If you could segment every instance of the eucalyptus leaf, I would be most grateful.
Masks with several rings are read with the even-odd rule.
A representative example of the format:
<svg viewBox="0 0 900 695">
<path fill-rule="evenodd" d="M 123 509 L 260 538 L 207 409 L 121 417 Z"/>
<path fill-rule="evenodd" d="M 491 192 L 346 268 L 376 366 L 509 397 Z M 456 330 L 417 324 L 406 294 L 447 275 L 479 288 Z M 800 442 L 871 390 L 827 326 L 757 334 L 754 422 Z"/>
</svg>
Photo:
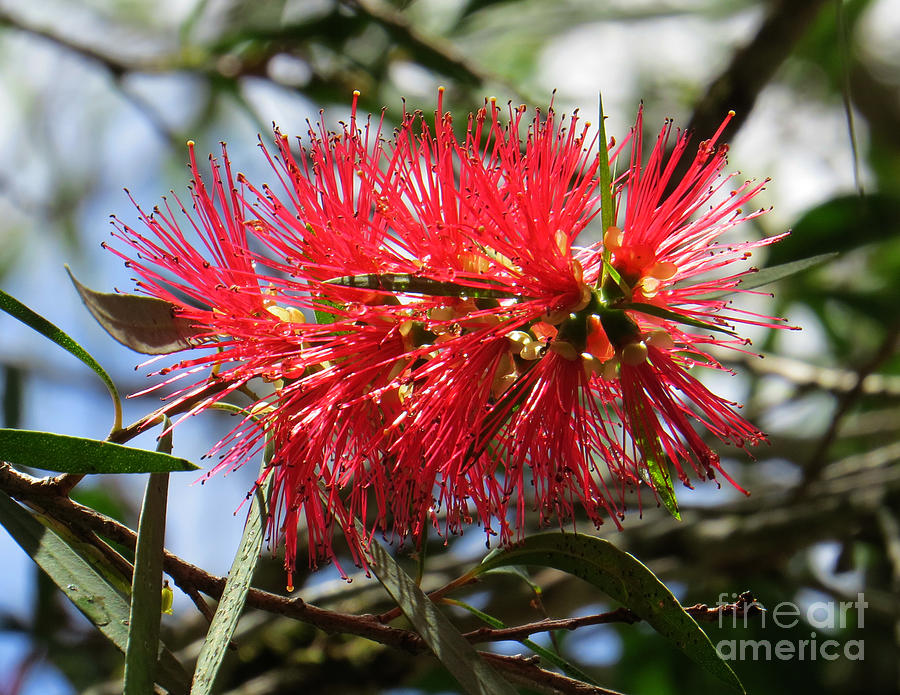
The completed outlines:
<svg viewBox="0 0 900 695">
<path fill-rule="evenodd" d="M 745 276 L 740 280 L 739 290 L 750 290 L 776 282 L 832 260 L 840 254 L 836 252 L 831 252 L 796 261 L 786 263 L 766 268 Z M 724 290 L 717 292 L 701 295 L 698 299 L 707 300 L 721 299 L 733 295 L 735 290 Z"/>
<path fill-rule="evenodd" d="M 407 574 L 399 566 L 377 540 L 372 539 L 367 549 L 372 562 L 370 568 L 435 655 L 469 695 L 515 695 L 515 689 L 480 658 L 476 651 Z M 365 534 L 362 526 L 357 524 L 358 532 Z"/>
<path fill-rule="evenodd" d="M 192 338 L 201 332 L 186 319 L 176 316 L 176 306 L 159 298 L 123 293 L 103 293 L 92 290 L 79 282 L 67 267 L 70 278 L 86 307 L 101 326 L 118 342 L 140 353 L 147 354 L 166 354 L 192 347 L 197 343 Z"/>
<path fill-rule="evenodd" d="M 124 681 L 124 695 L 140 695 L 151 692 L 155 678 L 156 656 L 159 646 L 160 623 L 162 611 L 162 579 L 168 484 L 169 473 L 151 473 L 148 477 L 139 521 L 132 586 L 128 640 L 126 651 Z M 160 438 L 157 450 L 170 454 L 172 446 L 171 430 Z M 170 425 L 167 417 L 162 427 L 167 431 Z"/>
<path fill-rule="evenodd" d="M 626 607 L 657 630 L 697 663 L 739 692 L 746 692 L 731 668 L 718 654 L 710 640 L 692 617 L 687 613 L 665 585 L 644 565 L 631 555 L 621 550 L 606 540 L 587 535 L 567 533 L 547 533 L 533 535 L 509 548 L 488 557 L 471 573 L 477 575 L 489 570 L 504 565 L 534 565 L 554 568 L 578 577 L 592 584 Z"/>
<path fill-rule="evenodd" d="M 326 281 L 331 284 L 355 288 L 387 292 L 394 292 L 443 297 L 498 298 L 516 298 L 517 294 L 500 287 L 485 287 L 487 280 L 478 279 L 479 286 L 471 286 L 450 282 L 441 281 L 409 274 L 389 274 L 370 274 L 338 277 Z"/>
<path fill-rule="evenodd" d="M 47 574 L 85 616 L 117 647 L 124 652 L 127 646 L 129 627 L 129 605 L 127 600 L 118 592 L 77 553 L 52 531 L 42 524 L 29 512 L 0 490 L 0 522 L 15 540 Z M 156 669 L 156 681 L 168 690 L 171 695 L 187 694 L 188 675 L 173 654 L 160 643 L 158 650 L 158 665 Z"/>
<path fill-rule="evenodd" d="M 185 459 L 172 456 L 165 453 L 149 451 L 98 440 L 38 431 L 0 428 L 0 459 L 18 465 L 59 472 L 77 474 L 114 473 L 156 473 L 197 470 L 198 466 Z"/>
<path fill-rule="evenodd" d="M 242 537 L 231 567 L 224 589 L 198 659 L 190 691 L 191 695 L 207 695 L 212 692 L 212 688 L 226 651 L 237 627 L 263 544 L 265 522 L 267 518 L 267 504 L 272 476 L 268 475 L 262 485 L 258 487 L 253 497 Z"/>
<path fill-rule="evenodd" d="M 718 325 L 675 312 L 653 304 L 638 302 L 631 302 L 617 305 L 617 308 L 625 310 L 640 312 L 675 322 L 680 323 L 707 330 L 724 333 L 731 336 L 737 336 L 735 332 L 722 326 Z"/>
<path fill-rule="evenodd" d="M 646 424 L 655 419 L 655 415 L 647 410 L 651 408 L 645 399 L 631 397 L 628 391 L 624 395 L 624 404 L 630 420 L 632 436 L 637 444 L 642 456 L 650 482 L 658 499 L 675 519 L 681 520 L 680 513 L 666 456 L 657 433 Z"/>
<path fill-rule="evenodd" d="M 0 290 L 0 309 L 32 328 L 72 354 L 93 370 L 99 376 L 106 386 L 113 400 L 115 411 L 113 431 L 120 428 L 122 423 L 122 411 L 121 400 L 116 387 L 111 378 L 95 359 L 75 341 L 58 327 L 23 304 L 10 295 Z"/>
<path fill-rule="evenodd" d="M 608 143 L 605 127 L 606 117 L 603 110 L 602 95 L 598 93 L 598 142 L 600 163 L 599 168 L 602 232 L 605 233 L 607 229 L 615 225 L 614 208 L 611 173 L 609 164 Z M 604 249 L 604 259 L 608 261 L 609 252 Z"/>
</svg>

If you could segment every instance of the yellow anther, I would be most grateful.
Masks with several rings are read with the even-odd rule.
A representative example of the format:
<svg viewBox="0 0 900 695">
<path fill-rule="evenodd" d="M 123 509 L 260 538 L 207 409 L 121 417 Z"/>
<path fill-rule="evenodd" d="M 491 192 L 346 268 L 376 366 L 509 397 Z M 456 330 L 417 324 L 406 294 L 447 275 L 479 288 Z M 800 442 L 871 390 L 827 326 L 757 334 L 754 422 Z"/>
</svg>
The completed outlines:
<svg viewBox="0 0 900 695">
<path fill-rule="evenodd" d="M 582 353 L 581 356 L 583 369 L 586 377 L 589 379 L 595 374 L 597 374 L 602 367 L 602 363 L 596 359 L 589 353 Z"/>
<path fill-rule="evenodd" d="M 605 231 L 603 240 L 604 248 L 609 251 L 615 251 L 622 247 L 624 239 L 624 234 L 619 228 L 612 226 Z"/>
<path fill-rule="evenodd" d="M 429 312 L 429 316 L 432 320 L 442 322 L 451 320 L 455 318 L 456 314 L 453 308 L 448 306 L 433 307 Z"/>
<path fill-rule="evenodd" d="M 571 310 L 557 310 L 548 312 L 541 316 L 541 322 L 554 326 L 558 325 L 568 318 L 571 314 Z"/>
<path fill-rule="evenodd" d="M 572 308 L 572 312 L 576 313 L 582 311 L 590 303 L 592 296 L 592 289 L 587 285 L 582 285 L 582 295 L 580 301 Z"/>
<path fill-rule="evenodd" d="M 562 256 L 565 257 L 569 254 L 569 242 L 567 234 L 561 230 L 557 230 L 554 235 L 554 240 Z"/>
<path fill-rule="evenodd" d="M 621 351 L 621 359 L 624 364 L 631 366 L 638 366 L 642 364 L 647 360 L 648 352 L 647 346 L 642 342 L 635 342 L 624 346 Z"/>
<path fill-rule="evenodd" d="M 287 322 L 291 321 L 290 311 L 286 308 L 274 304 L 265 308 L 267 311 L 281 321 Z"/>
<path fill-rule="evenodd" d="M 648 275 L 659 280 L 667 280 L 673 278 L 678 271 L 677 265 L 671 262 L 658 262 L 649 270 Z"/>
<path fill-rule="evenodd" d="M 676 347 L 674 340 L 669 333 L 663 330 L 652 332 L 644 341 L 648 346 L 652 346 L 661 350 L 670 350 Z"/>
<path fill-rule="evenodd" d="M 525 346 L 534 341 L 528 333 L 521 331 L 512 331 L 506 336 L 510 344 L 510 349 L 518 354 L 522 349 Z"/>
<path fill-rule="evenodd" d="M 491 387 L 492 396 L 496 399 L 501 397 L 515 382 L 517 378 L 516 373 L 510 373 L 495 377 Z"/>
<path fill-rule="evenodd" d="M 640 280 L 640 288 L 645 297 L 652 298 L 658 293 L 662 283 L 659 279 L 650 276 L 646 276 Z"/>
<path fill-rule="evenodd" d="M 520 353 L 521 358 L 529 361 L 533 361 L 538 359 L 542 356 L 543 346 L 541 343 L 535 341 L 524 345 Z"/>
<path fill-rule="evenodd" d="M 551 343 L 550 344 L 549 348 L 554 352 L 569 361 L 574 361 L 578 359 L 579 354 L 573 345 L 566 341 L 556 340 Z"/>
<path fill-rule="evenodd" d="M 573 259 L 572 263 L 573 275 L 577 283 L 583 283 L 583 267 L 581 263 L 577 259 Z"/>
<path fill-rule="evenodd" d="M 614 358 L 602 364 L 601 375 L 605 380 L 613 380 L 618 378 L 619 360 Z"/>
</svg>

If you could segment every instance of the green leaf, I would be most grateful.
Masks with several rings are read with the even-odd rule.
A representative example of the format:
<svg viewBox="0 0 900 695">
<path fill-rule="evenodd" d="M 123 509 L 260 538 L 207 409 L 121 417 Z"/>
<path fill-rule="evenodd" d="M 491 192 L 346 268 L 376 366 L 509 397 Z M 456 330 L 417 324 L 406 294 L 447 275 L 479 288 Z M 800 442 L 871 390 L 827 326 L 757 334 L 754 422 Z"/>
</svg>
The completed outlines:
<svg viewBox="0 0 900 695">
<path fill-rule="evenodd" d="M 602 104 L 602 95 L 598 93 L 599 126 L 598 130 L 600 164 L 599 169 L 601 204 L 601 211 L 602 233 L 611 227 L 615 225 L 612 190 L 612 180 L 609 163 L 608 142 L 605 127 L 605 116 Z M 608 262 L 609 252 L 604 250 L 604 259 Z"/>
<path fill-rule="evenodd" d="M 739 290 L 751 290 L 784 279 L 831 260 L 838 256 L 837 251 L 818 255 L 808 258 L 766 268 L 742 278 L 739 285 Z M 701 295 L 699 299 L 707 300 L 724 298 L 735 294 L 734 290 L 724 290 L 717 292 Z"/>
<path fill-rule="evenodd" d="M 480 286 L 472 287 L 450 282 L 445 282 L 408 274 L 389 274 L 370 274 L 354 276 L 344 276 L 328 280 L 327 283 L 349 287 L 382 291 L 445 297 L 496 298 L 515 298 L 519 295 L 504 289 Z M 485 279 L 472 280 L 485 285 Z"/>
<path fill-rule="evenodd" d="M 371 563 L 370 568 L 435 655 L 456 679 L 467 693 L 483 695 L 515 695 L 516 691 L 487 664 L 481 659 L 476 651 L 417 585 L 409 575 L 404 572 L 383 547 L 373 538 L 368 547 Z M 365 534 L 361 524 L 357 523 L 358 533 Z"/>
<path fill-rule="evenodd" d="M 4 493 L 0 491 L 0 522 L 17 542 L 47 574 L 85 616 L 117 647 L 124 652 L 128 643 L 129 602 L 99 575 L 88 562 L 73 550 L 58 536 L 39 522 L 34 516 Z M 188 675 L 172 653 L 160 643 L 156 673 L 156 680 L 173 695 L 187 693 Z"/>
<path fill-rule="evenodd" d="M 97 292 L 81 284 L 67 267 L 70 278 L 86 307 L 101 326 L 118 342 L 140 353 L 147 354 L 165 354 L 182 350 L 197 345 L 191 338 L 201 333 L 189 320 L 176 316 L 176 306 L 161 299 L 133 294 Z"/>
<path fill-rule="evenodd" d="M 133 576 L 128 639 L 126 651 L 124 681 L 124 695 L 143 695 L 152 691 L 155 675 L 162 608 L 162 578 L 168 483 L 169 473 L 151 473 L 148 478 L 139 523 Z M 172 446 L 170 430 L 160 438 L 157 450 L 170 454 Z M 171 426 L 167 417 L 162 424 L 165 430 Z"/>
<path fill-rule="evenodd" d="M 518 641 L 523 645 L 549 663 L 559 668 L 570 677 L 592 685 L 600 685 L 587 674 L 554 652 L 545 648 L 529 639 L 526 638 Z M 507 626 L 498 619 L 485 613 L 462 601 L 455 599 L 448 599 L 444 598 L 443 602 L 462 607 L 495 629 L 503 629 Z"/>
<path fill-rule="evenodd" d="M 56 326 L 8 294 L 0 290 L 0 309 L 37 331 L 69 352 L 89 367 L 99 376 L 106 386 L 113 400 L 115 411 L 113 431 L 122 427 L 122 410 L 121 401 L 115 385 L 110 377 L 93 357 L 68 335 Z"/>
<path fill-rule="evenodd" d="M 199 467 L 187 460 L 159 452 L 153 452 L 98 440 L 37 431 L 0 428 L 0 459 L 19 465 L 46 470 L 77 474 L 112 473 L 156 473 L 197 470 Z"/>
<path fill-rule="evenodd" d="M 327 299 L 317 298 L 314 305 L 314 313 L 317 324 L 324 325 L 334 323 L 337 319 L 337 315 L 327 310 L 327 308 L 341 309 L 340 305 Z"/>
<path fill-rule="evenodd" d="M 507 549 L 489 556 L 471 573 L 476 575 L 499 566 L 510 565 L 535 565 L 555 568 L 578 577 L 596 586 L 647 622 L 696 662 L 737 691 L 744 692 L 743 686 L 728 664 L 720 658 L 713 644 L 696 622 L 682 607 L 665 585 L 644 565 L 631 555 L 617 548 L 606 540 L 587 535 L 563 533 L 548 533 L 534 535 Z"/>
<path fill-rule="evenodd" d="M 724 333 L 733 336 L 738 336 L 735 332 L 718 325 L 690 317 L 652 304 L 639 302 L 632 302 L 624 304 L 619 304 L 616 308 L 624 310 L 640 312 L 668 320 L 688 325 L 707 330 Z"/>
<path fill-rule="evenodd" d="M 768 248 L 768 262 L 777 265 L 792 260 L 826 252 L 843 252 L 896 238 L 900 230 L 900 196 L 890 193 L 877 192 L 864 195 L 852 194 L 838 196 L 809 209 L 792 226 L 792 234 Z"/>
<path fill-rule="evenodd" d="M 272 476 L 268 475 L 261 487 L 257 487 L 251 506 L 240 544 L 229 572 L 227 581 L 198 659 L 190 691 L 191 695 L 207 695 L 212 692 L 212 688 L 226 651 L 238 624 L 262 547 L 267 516 L 267 504 Z"/>
<path fill-rule="evenodd" d="M 645 411 L 649 406 L 643 398 L 626 398 L 626 411 L 630 409 L 636 409 L 634 416 L 629 418 L 632 424 L 632 435 L 642 455 L 651 484 L 658 499 L 674 518 L 680 521 L 681 517 L 671 477 L 668 468 L 667 458 L 662 448 L 658 434 L 645 425 L 654 415 Z"/>
<path fill-rule="evenodd" d="M 645 457 L 645 460 L 655 493 L 669 513 L 677 520 L 681 520 L 680 512 L 672 483 L 671 477 L 667 469 L 665 458 L 658 459 Z"/>
<path fill-rule="evenodd" d="M 635 397 L 629 390 L 623 393 L 623 405 L 628 418 L 632 424 L 631 434 L 641 454 L 646 469 L 641 469 L 642 478 L 649 478 L 649 482 L 655 493 L 657 498 L 675 519 L 681 520 L 680 514 L 668 465 L 668 460 L 662 446 L 658 433 L 648 423 L 656 422 L 656 416 L 645 398 Z"/>
</svg>

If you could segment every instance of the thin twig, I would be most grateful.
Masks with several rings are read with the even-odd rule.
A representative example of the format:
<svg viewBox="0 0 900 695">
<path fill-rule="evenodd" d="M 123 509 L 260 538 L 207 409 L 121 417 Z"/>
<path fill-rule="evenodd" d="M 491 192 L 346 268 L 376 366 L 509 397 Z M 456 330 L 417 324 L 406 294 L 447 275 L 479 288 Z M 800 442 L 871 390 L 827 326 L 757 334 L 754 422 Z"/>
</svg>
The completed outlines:
<svg viewBox="0 0 900 695">
<path fill-rule="evenodd" d="M 863 394 L 863 386 L 865 379 L 881 365 L 895 354 L 900 336 L 900 323 L 891 326 L 881 345 L 872 357 L 857 370 L 856 382 L 853 388 L 843 394 L 838 403 L 828 428 L 817 444 L 804 467 L 804 484 L 799 487 L 799 494 L 804 494 L 809 484 L 819 479 L 827 463 L 826 458 L 829 449 L 836 438 L 842 420 Z"/>
</svg>

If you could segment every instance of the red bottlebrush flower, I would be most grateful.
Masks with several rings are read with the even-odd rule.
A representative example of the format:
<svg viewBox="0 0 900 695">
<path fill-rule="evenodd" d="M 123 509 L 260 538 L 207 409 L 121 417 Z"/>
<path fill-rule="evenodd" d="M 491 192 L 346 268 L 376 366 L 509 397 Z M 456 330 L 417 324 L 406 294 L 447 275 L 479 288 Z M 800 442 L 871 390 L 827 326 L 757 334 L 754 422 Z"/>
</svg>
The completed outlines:
<svg viewBox="0 0 900 695">
<path fill-rule="evenodd" d="M 594 525 L 610 515 L 618 525 L 625 490 L 647 482 L 661 495 L 659 474 L 670 460 L 685 483 L 692 468 L 701 479 L 721 470 L 716 456 L 692 427 L 698 421 L 720 438 L 743 446 L 763 436 L 686 372 L 706 343 L 740 344 L 734 337 L 722 341 L 691 329 L 726 328 L 726 320 L 746 320 L 706 294 L 735 286 L 741 274 L 691 283 L 700 274 L 726 267 L 759 243 L 718 246 L 718 236 L 748 216 L 738 211 L 761 187 L 746 183 L 722 204 L 707 205 L 725 183 L 710 186 L 724 166 L 724 149 L 705 142 L 682 180 L 671 181 L 675 163 L 688 146 L 682 135 L 667 163 L 663 152 L 671 130 L 665 127 L 646 166 L 641 164 L 641 115 L 632 135 L 632 165 L 617 184 L 623 224 L 586 249 L 573 245 L 601 211 L 598 144 L 588 125 L 549 112 L 527 119 L 524 107 L 509 109 L 507 120 L 492 100 L 470 117 L 461 140 L 440 103 L 433 128 L 417 113 L 405 113 L 391 141 L 383 140 L 381 124 L 357 123 L 355 100 L 351 119 L 337 135 L 319 125 L 297 157 L 285 136 L 276 133 L 276 155 L 267 154 L 285 192 L 240 181 L 245 191 L 237 193 L 225 159 L 226 185 L 215 166 L 212 192 L 204 187 L 191 151 L 197 231 L 204 254 L 187 242 L 170 213 L 142 216 L 151 233 L 144 236 L 119 223 L 119 236 L 139 253 L 132 265 L 144 290 L 174 303 L 199 329 L 198 346 L 216 349 L 177 364 L 179 379 L 213 366 L 213 373 L 175 394 L 190 399 L 215 379 L 229 392 L 267 382 L 272 393 L 258 396 L 243 423 L 213 449 L 225 458 L 216 468 L 235 467 L 270 440 L 275 493 L 269 531 L 285 534 L 287 570 L 294 570 L 298 522 L 305 519 L 311 561 L 335 555 L 331 535 L 337 525 L 347 539 L 354 561 L 365 564 L 354 519 L 361 518 L 367 531 L 420 539 L 430 524 L 454 534 L 475 520 L 505 543 L 524 531 L 526 512 L 533 504 L 541 522 L 572 519 L 580 509 Z M 267 253 L 249 251 L 248 235 Z M 205 305 L 196 309 L 181 294 Z M 191 411 L 210 406 L 217 394 Z"/>
</svg>

